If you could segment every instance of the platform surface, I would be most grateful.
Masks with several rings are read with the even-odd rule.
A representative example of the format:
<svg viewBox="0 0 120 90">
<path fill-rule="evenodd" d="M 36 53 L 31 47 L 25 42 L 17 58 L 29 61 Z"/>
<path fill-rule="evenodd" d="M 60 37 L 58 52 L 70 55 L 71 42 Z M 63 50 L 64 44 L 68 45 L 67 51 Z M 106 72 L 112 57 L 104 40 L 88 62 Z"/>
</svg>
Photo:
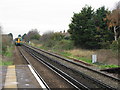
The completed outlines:
<svg viewBox="0 0 120 90">
<path fill-rule="evenodd" d="M 3 88 L 15 88 L 13 89 L 17 88 L 15 89 L 20 88 L 41 88 L 41 87 L 38 81 L 34 75 L 31 71 L 31 70 L 28 65 L 13 65 L 9 66 L 1 66 L 0 69 L 0 82 L 1 80 L 0 85 L 0 89 Z"/>
</svg>

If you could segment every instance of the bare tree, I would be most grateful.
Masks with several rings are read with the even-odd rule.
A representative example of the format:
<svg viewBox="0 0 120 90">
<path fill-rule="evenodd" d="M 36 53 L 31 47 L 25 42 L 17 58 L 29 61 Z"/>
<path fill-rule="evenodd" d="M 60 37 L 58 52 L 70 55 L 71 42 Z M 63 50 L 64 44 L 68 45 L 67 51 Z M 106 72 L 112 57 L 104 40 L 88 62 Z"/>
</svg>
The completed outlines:
<svg viewBox="0 0 120 90">
<path fill-rule="evenodd" d="M 109 27 L 113 27 L 114 35 L 115 42 L 119 37 L 120 39 L 120 0 L 116 5 L 114 10 L 111 11 L 113 12 L 109 14 L 107 18 L 108 18 L 110 22 L 109 23 Z"/>
<path fill-rule="evenodd" d="M 40 35 L 37 29 L 33 29 L 31 30 L 26 34 L 24 38 L 26 40 L 24 41 L 29 41 L 34 39 L 39 40 L 40 36 Z"/>
<path fill-rule="evenodd" d="M 116 7 L 114 11 L 113 10 L 114 18 L 114 22 L 113 20 L 114 26 L 114 31 L 115 37 L 114 35 L 116 41 L 120 36 L 120 0 L 116 5 Z"/>
</svg>

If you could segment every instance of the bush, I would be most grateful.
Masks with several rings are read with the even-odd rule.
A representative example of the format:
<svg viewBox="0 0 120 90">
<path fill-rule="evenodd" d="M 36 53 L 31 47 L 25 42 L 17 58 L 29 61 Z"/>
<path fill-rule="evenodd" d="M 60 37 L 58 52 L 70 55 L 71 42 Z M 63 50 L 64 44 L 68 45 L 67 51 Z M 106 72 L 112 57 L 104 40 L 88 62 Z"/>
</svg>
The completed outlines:
<svg viewBox="0 0 120 90">
<path fill-rule="evenodd" d="M 42 35 L 39 41 L 40 41 L 40 44 L 43 44 L 43 46 L 45 46 L 46 48 L 54 48 L 55 47 L 57 49 L 60 45 L 59 45 L 59 42 L 61 42 L 64 39 L 64 35 L 62 33 L 56 32 L 54 33 L 54 32 L 48 32 L 48 33 Z M 58 46 L 56 46 L 56 43 Z M 57 47 L 57 48 L 56 47 Z"/>
<path fill-rule="evenodd" d="M 102 49 L 110 49 L 110 43 L 112 42 L 107 41 L 105 42 L 101 42 L 99 43 Z"/>
<path fill-rule="evenodd" d="M 8 57 L 12 57 L 13 53 L 12 52 L 13 48 L 12 44 L 11 46 L 7 46 L 7 49 L 4 55 Z"/>
<path fill-rule="evenodd" d="M 43 42 L 43 46 L 50 48 L 51 48 L 55 46 L 57 41 L 51 40 L 50 38 L 50 40 L 44 43 Z"/>
<path fill-rule="evenodd" d="M 10 38 L 6 36 L 3 36 L 2 39 L 2 55 L 4 55 L 7 50 L 7 47 L 10 47 L 12 43 Z"/>
<path fill-rule="evenodd" d="M 22 37 L 26 40 L 25 41 L 35 40 L 39 40 L 41 36 L 40 35 L 37 29 L 33 29 L 30 31 L 26 34 L 25 33 Z"/>
<path fill-rule="evenodd" d="M 68 50 L 73 49 L 74 45 L 73 47 L 73 42 L 69 40 L 62 40 L 58 42 L 57 43 L 53 48 L 55 49 Z"/>
<path fill-rule="evenodd" d="M 118 41 L 113 41 L 111 45 L 110 46 L 111 49 L 116 51 L 117 49 L 118 51 Z"/>
<path fill-rule="evenodd" d="M 40 44 L 40 41 L 35 39 L 34 39 L 30 41 L 32 42 L 30 43 L 39 44 Z"/>
<path fill-rule="evenodd" d="M 7 49 L 7 46 L 5 45 L 3 45 L 2 48 L 2 54 L 6 54 L 5 53 Z"/>
</svg>

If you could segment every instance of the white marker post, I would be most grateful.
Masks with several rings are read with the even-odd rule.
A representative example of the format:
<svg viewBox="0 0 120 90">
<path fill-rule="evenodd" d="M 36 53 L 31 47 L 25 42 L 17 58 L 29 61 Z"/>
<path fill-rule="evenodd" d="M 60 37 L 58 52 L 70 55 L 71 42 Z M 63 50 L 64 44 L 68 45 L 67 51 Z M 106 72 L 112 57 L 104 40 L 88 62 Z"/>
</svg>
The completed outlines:
<svg viewBox="0 0 120 90">
<path fill-rule="evenodd" d="M 92 56 L 92 63 L 98 62 L 97 61 L 97 56 L 98 55 L 94 54 Z"/>
</svg>

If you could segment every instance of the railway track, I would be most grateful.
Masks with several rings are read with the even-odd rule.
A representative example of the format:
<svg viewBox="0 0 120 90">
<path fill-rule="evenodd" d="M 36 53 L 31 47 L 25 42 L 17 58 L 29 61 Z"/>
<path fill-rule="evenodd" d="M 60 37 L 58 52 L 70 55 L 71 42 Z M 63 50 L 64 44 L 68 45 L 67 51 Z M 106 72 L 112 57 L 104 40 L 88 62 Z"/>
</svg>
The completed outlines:
<svg viewBox="0 0 120 90">
<path fill-rule="evenodd" d="M 45 54 L 42 54 L 47 52 L 42 50 L 43 53 L 41 53 L 41 51 L 35 48 L 28 46 L 24 45 L 24 46 L 23 48 L 28 52 L 35 58 L 38 60 L 42 61 L 48 65 L 53 69 L 58 70 L 56 71 L 60 73 L 62 71 L 67 74 L 71 76 L 69 77 L 71 77 L 77 80 L 78 81 L 74 81 L 74 82 L 78 82 L 83 84 L 84 82 L 84 84 L 88 89 L 95 88 L 101 88 L 110 90 L 110 89 L 112 90 L 116 88 L 117 87 L 113 87 L 107 84 L 106 84 L 99 80 L 95 79 L 90 76 L 86 75 L 86 74 L 75 69 L 68 66 L 66 66 L 68 65 L 64 63 L 64 64 L 60 62 L 57 61 L 59 60 L 55 60 L 51 57 L 47 57 L 49 56 Z M 71 63 L 71 61 L 69 60 L 64 60 L 65 59 L 61 57 L 59 58 L 59 56 L 53 54 L 53 56 L 57 56 L 56 57 L 63 60 L 62 61 L 63 63 L 64 61 L 67 62 Z M 78 66 L 78 64 L 72 62 L 72 64 L 75 64 L 73 65 Z M 51 53 L 47 53 L 49 52 L 46 53 L 51 55 Z M 78 85 L 79 89 L 80 88 L 79 86 L 81 85 Z M 84 65 L 82 68 L 85 67 Z M 107 77 L 106 74 L 105 77 Z M 113 80 L 116 81 L 116 79 Z M 108 77 L 110 78 L 109 75 Z M 103 74 L 102 75 L 103 77 Z"/>
<path fill-rule="evenodd" d="M 73 62 L 77 60 L 72 61 L 74 60 L 67 59 L 53 53 L 48 52 L 44 50 L 36 48 L 37 47 L 30 46 L 30 47 L 40 51 L 45 55 L 48 55 L 46 56 L 50 55 L 50 58 L 52 56 L 56 58 L 57 59 L 68 62 L 75 65 L 79 66 L 87 70 L 97 73 L 106 77 L 114 80 L 120 82 L 120 79 L 116 77 L 111 76 L 105 73 L 101 72 L 103 70 L 99 71 L 95 70 L 90 68 L 91 67 L 87 67 L 87 66 L 91 66 L 90 65 L 83 62 L 80 62 L 86 64 L 84 65 L 79 63 Z M 117 72 L 119 72 L 118 70 Z"/>
<path fill-rule="evenodd" d="M 28 64 L 30 68 L 32 68 L 35 72 L 36 74 L 42 82 L 43 86 L 42 84 L 42 87 L 48 89 L 46 90 L 50 90 L 48 85 L 46 83 L 41 76 L 37 71 L 32 65 L 30 61 L 28 59 L 24 54 L 20 47 L 18 49 L 21 55 L 24 59 L 26 63 L 27 64 Z M 32 70 L 32 72 L 33 72 L 33 71 Z"/>
<path fill-rule="evenodd" d="M 81 83 L 78 82 L 74 79 L 68 75 L 58 69 L 53 66 L 52 66 L 49 64 L 44 62 L 44 60 L 40 59 L 34 55 L 35 54 L 28 53 L 31 54 L 32 58 L 33 57 L 38 61 L 40 62 L 38 63 L 37 61 L 38 65 L 40 63 L 41 63 L 51 70 L 51 71 L 55 73 L 53 74 L 58 76 L 56 77 L 60 77 L 56 79 L 62 78 L 63 79 L 65 80 L 63 81 L 62 79 L 62 82 L 60 82 L 64 84 L 65 81 L 65 83 L 69 84 L 67 88 L 71 89 L 75 89 L 73 88 L 78 89 L 84 89 L 89 90 L 89 88 L 88 88 Z M 29 60 L 25 55 L 25 53 L 23 53 L 23 50 L 20 50 L 20 51 L 22 55 L 25 59 L 26 61 L 27 59 L 28 64 L 30 64 L 34 69 L 37 74 L 43 82 L 45 85 L 47 89 L 48 90 L 49 90 L 54 87 L 51 86 L 47 86 L 50 84 L 47 85 L 46 83 L 41 76 L 37 71 L 35 68 L 35 66 L 33 66 L 31 62 Z M 48 74 L 48 72 L 45 73 Z"/>
</svg>

